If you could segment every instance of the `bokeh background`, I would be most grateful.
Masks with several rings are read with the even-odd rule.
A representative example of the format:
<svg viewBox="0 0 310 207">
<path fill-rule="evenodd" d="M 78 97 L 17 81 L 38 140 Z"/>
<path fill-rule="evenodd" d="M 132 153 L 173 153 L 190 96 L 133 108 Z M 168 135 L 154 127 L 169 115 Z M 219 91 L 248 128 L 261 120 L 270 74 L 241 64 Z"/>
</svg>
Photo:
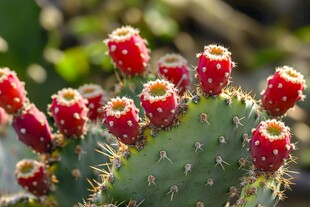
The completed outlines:
<svg viewBox="0 0 310 207">
<path fill-rule="evenodd" d="M 260 92 L 266 85 L 266 77 L 274 73 L 276 66 L 291 65 L 304 74 L 309 86 L 310 74 L 310 0 L 304 0 L 0 0 L 0 67 L 6 66 L 16 71 L 21 79 L 25 81 L 29 97 L 41 110 L 46 112 L 46 106 L 51 100 L 50 96 L 65 87 L 77 87 L 84 83 L 92 82 L 101 84 L 106 90 L 113 90 L 115 81 L 114 69 L 106 53 L 107 49 L 102 42 L 114 29 L 123 25 L 130 25 L 140 29 L 141 35 L 148 40 L 151 51 L 151 69 L 156 72 L 156 64 L 160 56 L 168 52 L 180 53 L 187 59 L 193 70 L 197 60 L 195 54 L 203 50 L 204 45 L 214 43 L 226 46 L 232 53 L 232 58 L 237 64 L 237 68 L 233 70 L 233 85 L 240 85 L 258 98 Z M 310 207 L 310 96 L 303 102 L 298 104 L 295 109 L 290 111 L 285 121 L 292 129 L 294 136 L 293 142 L 298 142 L 299 149 L 295 154 L 298 158 L 298 163 L 291 170 L 300 172 L 294 175 L 296 185 L 292 186 L 293 191 L 286 192 L 288 198 L 278 206 L 287 207 Z M 308 86 L 306 96 L 310 94 Z"/>
</svg>

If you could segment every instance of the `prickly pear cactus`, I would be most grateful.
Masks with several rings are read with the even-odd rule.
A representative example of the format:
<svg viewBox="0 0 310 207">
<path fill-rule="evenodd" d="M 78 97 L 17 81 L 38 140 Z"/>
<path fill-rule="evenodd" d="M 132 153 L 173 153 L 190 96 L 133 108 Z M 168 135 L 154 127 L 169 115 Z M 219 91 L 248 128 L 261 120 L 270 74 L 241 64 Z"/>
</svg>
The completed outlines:
<svg viewBox="0 0 310 207">
<path fill-rule="evenodd" d="M 0 135 L 0 165 L 5 167 L 0 167 L 0 193 L 12 193 L 22 191 L 22 189 L 16 181 L 14 173 L 16 163 L 21 159 L 26 158 L 32 158 L 36 156 L 32 152 L 32 150 L 27 147 L 23 145 L 17 140 L 16 135 L 11 126 L 7 126 L 5 130 L 5 134 Z"/>
<path fill-rule="evenodd" d="M 128 98 L 113 98 L 104 108 L 104 117 L 107 128 L 120 142 L 120 149 L 116 152 L 108 150 L 111 162 L 109 170 L 102 174 L 103 182 L 94 187 L 90 203 L 84 203 L 85 206 L 216 206 L 275 206 L 283 196 L 283 190 L 289 188 L 291 181 L 285 178 L 289 161 L 293 159 L 289 154 L 294 147 L 290 142 L 291 137 L 289 130 L 281 121 L 282 117 L 295 102 L 304 98 L 302 94 L 304 86 L 303 76 L 288 66 L 278 68 L 274 76 L 269 78 L 268 86 L 263 95 L 262 99 L 263 105 L 236 86 L 228 87 L 231 72 L 235 65 L 231 58 L 231 54 L 224 46 L 210 45 L 205 47 L 203 52 L 197 55 L 198 63 L 196 70 L 199 83 L 196 92 L 186 93 L 181 96 L 177 96 L 176 89 L 171 89 L 171 85 L 162 80 L 148 81 L 140 92 L 130 90 L 141 98 L 136 105 L 141 105 L 145 114 L 145 118 L 140 118 L 140 125 L 133 125 L 131 119 L 137 120 L 136 108 Z M 131 53 L 132 44 L 125 44 L 128 39 L 134 38 L 126 28 L 121 29 L 122 33 L 118 39 L 123 46 L 109 44 L 109 53 L 115 63 L 124 63 L 126 55 Z M 140 136 L 128 136 L 137 130 L 137 126 L 140 132 Z M 252 138 L 251 149 L 249 152 L 249 143 Z M 116 57 L 111 54 L 119 50 Z M 280 88 L 287 88 L 291 89 L 285 91 Z M 124 68 L 120 69 L 124 74 Z M 278 102 L 277 96 L 281 96 Z M 269 121 L 264 120 L 274 118 Z M 276 92 L 280 90 L 281 94 Z"/>
<path fill-rule="evenodd" d="M 124 200 L 128 201 L 132 199 L 142 203 L 146 206 L 193 206 L 200 201 L 207 206 L 223 206 L 227 201 L 227 195 L 232 187 L 241 188 L 238 184 L 239 178 L 245 175 L 249 160 L 248 145 L 248 140 L 251 133 L 251 129 L 259 124 L 261 117 L 256 104 L 250 97 L 231 88 L 217 97 L 205 97 L 201 94 L 191 97 L 185 97 L 174 125 L 167 130 L 160 130 L 156 133 L 154 128 L 148 126 L 143 133 L 143 149 L 138 150 L 134 147 L 128 147 L 129 158 L 121 157 L 111 172 L 115 178 L 112 183 L 107 180 L 103 183 L 105 191 L 94 195 L 94 201 L 105 202 L 120 201 Z M 115 153 L 115 157 L 120 156 Z"/>
<path fill-rule="evenodd" d="M 252 177 L 253 180 L 251 181 L 243 187 L 241 194 L 239 198 L 234 206 L 239 207 L 243 207 L 243 206 L 247 207 L 254 206 L 275 206 L 278 202 L 278 201 L 282 199 L 282 193 L 280 189 L 282 183 L 273 178 L 267 178 L 269 177 L 265 175 L 263 176 Z M 252 179 L 248 177 L 244 179 Z"/>
<path fill-rule="evenodd" d="M 29 100 L 24 86 L 15 73 L 7 68 L 0 69 L 0 106 L 13 116 L 13 126 L 21 142 L 28 146 L 38 154 L 37 159 L 26 159 L 18 162 L 14 173 L 17 181 L 24 189 L 34 195 L 1 195 L 0 206 L 72 206 L 76 204 L 80 206 L 194 206 L 198 207 L 209 206 L 275 206 L 279 200 L 283 198 L 283 191 L 289 187 L 291 180 L 286 178 L 289 162 L 294 159 L 289 153 L 295 148 L 291 141 L 290 131 L 281 120 L 287 110 L 300 100 L 304 99 L 303 93 L 305 82 L 302 75 L 288 65 L 278 68 L 273 76 L 268 79 L 268 85 L 262 94 L 261 102 L 256 100 L 236 86 L 229 86 L 231 72 L 235 66 L 230 53 L 225 47 L 214 45 L 205 46 L 203 52 L 197 54 L 198 62 L 196 69 L 197 87 L 195 91 L 188 91 L 190 78 L 187 62 L 179 56 L 166 55 L 158 61 L 158 72 L 150 74 L 149 53 L 146 40 L 141 38 L 137 29 L 127 26 L 115 30 L 106 41 L 113 64 L 118 68 L 123 78 L 117 86 L 115 93 L 118 97 L 113 98 L 105 104 L 103 99 L 105 93 L 93 84 L 85 85 L 78 90 L 67 88 L 52 96 L 51 104 L 48 109 L 56 127 L 53 131 L 44 115 Z M 88 192 L 92 191 L 89 202 L 77 203 L 87 198 Z M 156 78 L 156 73 L 160 74 L 160 78 Z M 103 127 L 98 123 L 104 123 Z"/>
<path fill-rule="evenodd" d="M 99 180 L 100 177 L 98 171 L 91 168 L 108 161 L 107 157 L 98 156 L 96 149 L 99 150 L 101 146 L 108 144 L 113 145 L 114 139 L 111 139 L 102 129 L 95 125 L 90 132 L 88 132 L 84 139 L 74 140 L 68 140 L 65 147 L 55 151 L 52 158 L 58 159 L 55 163 L 51 165 L 50 169 L 56 177 L 55 184 L 55 191 L 51 194 L 56 198 L 57 206 L 71 206 L 76 203 L 78 198 L 86 197 L 89 193 L 88 189 L 90 185 L 87 179 L 91 180 Z M 71 197 L 67 198 L 68 194 Z"/>
<path fill-rule="evenodd" d="M 1 169 L 1 179 L 8 181 L 14 179 L 8 186 L 1 186 L 8 194 L 3 194 L 1 200 L 1 206 L 72 206 L 89 194 L 88 187 L 90 186 L 89 182 L 99 179 L 99 173 L 93 170 L 97 165 L 108 161 L 107 157 L 98 156 L 98 154 L 95 150 L 107 143 L 113 145 L 114 139 L 102 129 L 99 121 L 100 117 L 99 108 L 103 105 L 104 101 L 103 92 L 100 86 L 96 86 L 93 84 L 85 85 L 82 92 L 70 88 L 62 90 L 52 97 L 52 103 L 49 107 L 49 113 L 53 118 L 58 131 L 52 129 L 47 120 L 46 115 L 37 108 L 26 96 L 26 91 L 24 90 L 24 83 L 20 81 L 14 71 L 6 68 L 0 70 L 0 91 L 6 91 L 6 95 L 0 97 L 1 106 L 2 105 L 9 109 L 14 108 L 14 111 L 7 110 L 13 117 L 12 125 L 16 133 L 12 133 L 8 139 L 1 140 L 0 148 L 4 147 L 8 150 L 11 148 L 5 147 L 8 140 L 12 143 L 17 134 L 18 139 L 31 149 L 26 148 L 30 153 L 35 152 L 37 156 L 28 156 L 21 154 L 9 164 L 2 164 L 10 167 Z M 23 189 L 34 195 L 31 196 L 15 194 Z M 12 189 L 12 186 L 17 186 L 17 182 L 23 188 Z M 10 156 L 6 161 L 9 161 L 17 156 Z M 3 158 L 13 153 L 11 152 L 0 157 Z M 19 88 L 15 85 L 23 86 Z"/>
</svg>

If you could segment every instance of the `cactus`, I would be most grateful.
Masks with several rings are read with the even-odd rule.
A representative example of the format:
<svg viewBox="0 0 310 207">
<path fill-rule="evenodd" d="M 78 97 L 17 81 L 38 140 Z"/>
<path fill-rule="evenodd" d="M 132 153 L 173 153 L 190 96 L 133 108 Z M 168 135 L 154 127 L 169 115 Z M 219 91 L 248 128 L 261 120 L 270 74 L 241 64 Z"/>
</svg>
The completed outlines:
<svg viewBox="0 0 310 207">
<path fill-rule="evenodd" d="M 114 182 L 104 181 L 105 189 L 97 200 L 106 202 L 128 200 L 134 199 L 146 206 L 193 206 L 200 201 L 207 206 L 222 206 L 226 201 L 226 195 L 231 187 L 237 185 L 240 177 L 245 176 L 246 163 L 248 159 L 247 142 L 243 139 L 249 136 L 252 128 L 257 126 L 262 118 L 258 114 L 258 107 L 255 102 L 240 92 L 232 89 L 226 91 L 217 97 L 205 97 L 200 94 L 193 97 L 187 97 L 189 103 L 183 103 L 178 114 L 178 118 L 174 120 L 174 126 L 170 126 L 169 131 L 163 130 L 158 131 L 156 136 L 152 127 L 146 127 L 143 134 L 144 147 L 140 151 L 131 146 L 127 149 L 131 156 L 127 160 L 122 156 L 111 171 L 114 176 Z M 232 149 L 238 149 L 238 153 L 233 153 Z M 219 116 L 222 112 L 226 117 Z M 119 164 L 123 165 L 117 170 Z M 120 157 L 117 153 L 114 157 Z"/>
<path fill-rule="evenodd" d="M 254 182 L 243 187 L 242 193 L 240 197 L 236 203 L 236 206 L 242 207 L 243 206 L 249 206 L 247 207 L 254 206 L 274 206 L 278 202 L 277 193 L 279 190 L 280 185 L 274 180 L 273 179 L 269 179 L 262 177 L 258 177 Z"/>
<path fill-rule="evenodd" d="M 51 130 L 51 147 L 34 145 L 27 139 L 26 132 L 30 133 L 29 139 L 40 140 L 40 135 L 49 132 L 43 131 L 27 130 L 25 122 L 19 120 L 18 134 L 23 142 L 39 153 L 38 157 L 28 162 L 36 163 L 45 170 L 41 177 L 22 175 L 28 173 L 28 168 L 23 170 L 18 164 L 16 171 L 17 181 L 35 196 L 23 195 L 3 196 L 0 204 L 12 199 L 7 206 L 71 206 L 75 204 L 92 207 L 97 206 L 109 207 L 120 206 L 194 206 L 198 207 L 209 206 L 275 206 L 279 200 L 283 198 L 283 191 L 289 187 L 291 180 L 286 178 L 288 172 L 288 163 L 295 158 L 289 155 L 291 149 L 296 148 L 290 142 L 290 132 L 281 121 L 282 116 L 295 102 L 304 98 L 302 94 L 305 82 L 299 73 L 289 72 L 289 81 L 284 82 L 290 85 L 298 82 L 298 90 L 281 91 L 281 96 L 285 96 L 289 103 L 281 108 L 281 101 L 276 103 L 282 113 L 275 113 L 263 100 L 275 100 L 277 91 L 267 89 L 262 95 L 262 102 L 256 101 L 250 94 L 235 86 L 228 86 L 232 69 L 235 65 L 228 50 L 222 46 L 212 45 L 206 46 L 203 52 L 197 55 L 198 61 L 196 76 L 199 82 L 195 91 L 182 91 L 189 85 L 179 85 L 168 77 L 156 80 L 156 75 L 149 73 L 149 52 L 144 41 L 137 30 L 127 26 L 114 31 L 106 41 L 112 61 L 123 77 L 117 86 L 114 97 L 104 107 L 102 102 L 104 93 L 93 94 L 90 85 L 79 88 L 81 95 L 74 89 L 63 89 L 53 96 L 49 111 L 59 131 Z M 23 102 L 21 106 L 16 106 L 14 110 L 4 109 L 16 119 L 21 119 L 31 104 L 26 96 L 26 92 L 21 91 L 19 100 Z M 266 123 L 274 123 L 274 127 L 265 133 L 261 128 Z M 33 121 L 42 120 L 42 113 L 30 113 Z M 277 162 L 273 167 L 262 165 L 264 156 L 268 162 L 271 160 Z M 88 202 L 77 203 L 86 197 L 88 188 L 92 192 Z M 0 69 L 0 76 L 3 80 L 8 69 Z M 45 191 L 37 193 L 38 181 Z M 257 150 L 257 146 L 266 150 L 266 155 Z M 0 103 L 8 104 L 8 99 L 1 100 L 0 95 Z M 284 126 L 280 129 L 275 127 L 279 122 Z M 49 128 L 49 124 L 44 121 L 44 126 Z M 31 179 L 22 182 L 20 178 Z M 101 127 L 99 121 L 107 125 Z M 274 82 L 280 81 L 275 77 Z M 102 110 L 95 109 L 103 106 Z M 106 133 L 107 128 L 111 134 Z"/>
<path fill-rule="evenodd" d="M 196 92 L 186 93 L 178 97 L 174 115 L 168 125 L 157 124 L 160 117 L 151 115 L 155 111 L 161 112 L 162 108 L 158 106 L 157 100 L 170 102 L 162 105 L 168 110 L 173 106 L 168 98 L 171 93 L 167 87 L 156 87 L 149 92 L 152 84 L 162 82 L 160 80 L 145 82 L 141 91 L 131 90 L 135 99 L 136 93 L 140 94 L 141 104 L 145 111 L 145 119 L 140 122 L 140 139 L 133 145 L 126 145 L 119 143 L 120 147 L 117 152 L 110 151 L 111 168 L 102 175 L 103 181 L 94 187 L 90 203 L 79 204 L 82 206 L 206 206 L 275 206 L 279 200 L 283 198 L 283 188 L 289 188 L 290 180 L 285 178 L 288 171 L 286 166 L 293 158 L 288 155 L 291 149 L 290 136 L 289 130 L 279 133 L 271 133 L 269 141 L 277 140 L 286 140 L 280 143 L 276 142 L 268 148 L 268 141 L 264 141 L 267 145 L 264 149 L 271 160 L 277 161 L 276 167 L 266 168 L 253 164 L 252 155 L 256 156 L 254 147 L 251 147 L 251 154 L 248 149 L 252 134 L 252 130 L 263 125 L 263 120 L 269 119 L 271 114 L 280 120 L 279 114 L 272 114 L 270 110 L 236 86 L 228 86 L 231 70 L 235 65 L 231 59 L 231 54 L 226 48 L 214 45 L 204 47 L 204 52 L 198 54 L 197 76 L 199 83 Z M 294 76 L 301 85 L 297 94 L 302 97 L 303 86 L 304 82 L 302 76 Z M 145 100 L 150 101 L 155 107 L 145 106 Z M 285 96 L 289 97 L 296 92 L 289 90 Z M 155 99 L 144 99 L 147 89 L 149 96 Z M 301 98 L 292 100 L 293 104 Z M 271 123 L 279 123 L 274 119 Z M 260 139 L 268 139 L 262 135 Z M 256 138 L 253 138 L 253 142 L 255 146 Z M 275 146 L 280 148 L 275 151 Z M 263 133 L 258 128 L 259 133 Z"/>
<path fill-rule="evenodd" d="M 12 127 L 6 126 L 5 129 L 5 134 L 1 134 L 0 139 L 0 165 L 5 167 L 0 167 L 0 194 L 10 194 L 16 192 L 22 191 L 22 188 L 18 184 L 14 174 L 15 168 L 16 163 L 20 160 L 26 157 L 31 158 L 35 157 L 35 154 L 33 154 L 31 149 L 20 143 L 20 142 L 16 137 L 16 133 Z"/>
<path fill-rule="evenodd" d="M 95 150 L 99 150 L 99 146 L 103 146 L 106 144 L 112 145 L 115 141 L 109 137 L 107 133 L 97 126 L 88 126 L 89 130 L 86 136 L 82 139 L 67 140 L 66 146 L 60 148 L 54 152 L 52 159 L 60 159 L 49 168 L 57 179 L 55 186 L 55 190 L 52 194 L 56 199 L 58 206 L 71 206 L 81 200 L 80 198 L 86 197 L 89 193 L 88 189 L 90 186 L 87 180 L 99 180 L 99 173 L 90 167 L 95 167 L 100 164 L 104 163 L 108 161 L 107 157 L 98 156 L 98 154 Z"/>
<path fill-rule="evenodd" d="M 63 89 L 56 95 L 52 96 L 52 103 L 49 108 L 59 131 L 52 130 L 44 113 L 38 110 L 35 105 L 28 100 L 25 91 L 21 90 L 20 94 L 24 94 L 25 97 L 19 99 L 24 100 L 20 106 L 6 108 L 6 112 L 12 114 L 13 118 L 12 124 L 20 141 L 37 153 L 37 157 L 29 160 L 29 155 L 22 156 L 23 154 L 15 159 L 13 164 L 17 163 L 15 171 L 15 175 L 18 182 L 24 189 L 34 195 L 29 197 L 28 195 L 19 196 L 20 188 L 14 188 L 2 196 L 1 201 L 7 206 L 15 205 L 18 206 L 27 205 L 31 206 L 36 204 L 42 206 L 73 206 L 79 199 L 88 195 L 88 189 L 90 181 L 99 179 L 99 174 L 90 167 L 108 161 L 107 157 L 102 158 L 94 151 L 106 143 L 113 144 L 114 140 L 103 130 L 96 120 L 87 122 L 89 114 L 85 104 L 88 101 L 80 95 L 77 90 L 71 89 Z M 0 69 L 2 80 L 12 80 L 5 77 L 12 74 L 13 80 L 24 88 L 24 85 L 18 78 L 15 73 L 7 68 Z M 12 171 L 2 173 L 12 173 L 9 175 L 5 175 L 5 179 L 14 177 L 14 169 L 8 168 Z M 0 99 L 3 103 L 9 102 L 7 96 L 1 96 Z M 4 193 L 11 188 L 2 185 Z M 3 141 L 14 139 L 11 136 Z M 10 84 L 3 81 L 5 87 Z M 1 145 L 6 143 L 1 141 Z M 19 158 L 22 161 L 17 162 Z"/>
<path fill-rule="evenodd" d="M 271 206 L 275 206 L 279 201 L 284 199 L 284 190 L 281 190 L 281 188 L 290 189 L 289 186 L 292 178 L 284 178 L 284 172 L 288 169 L 284 169 L 275 173 L 271 173 L 259 171 L 255 172 L 251 175 L 244 177 L 242 182 L 243 188 L 240 196 L 236 202 L 232 207 L 250 207 L 254 206 L 256 207 Z"/>
<path fill-rule="evenodd" d="M 34 196 L 28 193 L 23 192 L 22 187 L 18 184 L 14 174 L 15 168 L 15 164 L 20 160 L 26 157 L 31 158 L 35 157 L 31 149 L 30 149 L 25 145 L 21 144 L 19 140 L 16 138 L 16 134 L 13 128 L 6 123 L 5 125 L 1 125 L 3 131 L 0 136 L 0 165 L 5 167 L 0 167 L 0 206 L 12 206 L 27 207 L 25 206 L 34 207 L 40 207 L 38 200 L 37 202 Z M 11 118 L 9 115 L 9 123 Z"/>
</svg>

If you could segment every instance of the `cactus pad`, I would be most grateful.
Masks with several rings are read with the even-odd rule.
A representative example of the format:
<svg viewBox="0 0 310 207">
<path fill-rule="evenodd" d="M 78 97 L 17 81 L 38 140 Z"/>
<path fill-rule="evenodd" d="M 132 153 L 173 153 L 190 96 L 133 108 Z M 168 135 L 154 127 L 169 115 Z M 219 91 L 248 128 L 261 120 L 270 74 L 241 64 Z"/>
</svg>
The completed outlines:
<svg viewBox="0 0 310 207">
<path fill-rule="evenodd" d="M 114 141 L 109 135 L 104 133 L 104 131 L 97 126 L 93 126 L 92 130 L 89 131 L 85 138 L 75 140 L 71 139 L 66 141 L 68 141 L 65 147 L 55 152 L 53 156 L 60 156 L 59 161 L 52 165 L 51 170 L 53 170 L 57 179 L 56 188 L 54 195 L 56 198 L 58 206 L 71 206 L 76 203 L 78 198 L 86 197 L 89 193 L 88 189 L 90 186 L 87 179 L 91 180 L 99 178 L 99 173 L 96 171 L 90 168 L 90 166 L 96 166 L 102 163 L 108 162 L 108 158 L 99 156 L 95 151 L 99 147 L 98 144 L 104 145 L 104 143 L 112 144 Z"/>
<path fill-rule="evenodd" d="M 145 144 L 141 150 L 129 146 L 130 157 L 126 160 L 123 156 L 120 160 L 121 168 L 117 165 L 112 168 L 114 178 L 113 182 L 105 181 L 103 191 L 94 195 L 94 200 L 99 204 L 118 201 L 127 201 L 134 200 L 141 203 L 145 206 L 193 206 L 200 202 L 207 206 L 223 206 L 229 199 L 229 189 L 235 186 L 246 172 L 244 168 L 250 155 L 247 150 L 248 145 L 247 141 L 253 127 L 257 126 L 260 121 L 255 102 L 247 96 L 233 88 L 226 91 L 217 97 L 196 96 L 181 100 L 181 112 L 174 125 L 171 129 L 158 131 L 156 137 L 153 129 L 147 126 L 144 132 Z M 191 99 L 188 103 L 184 103 L 185 99 Z M 235 152 L 229 149 L 236 149 Z"/>
</svg>

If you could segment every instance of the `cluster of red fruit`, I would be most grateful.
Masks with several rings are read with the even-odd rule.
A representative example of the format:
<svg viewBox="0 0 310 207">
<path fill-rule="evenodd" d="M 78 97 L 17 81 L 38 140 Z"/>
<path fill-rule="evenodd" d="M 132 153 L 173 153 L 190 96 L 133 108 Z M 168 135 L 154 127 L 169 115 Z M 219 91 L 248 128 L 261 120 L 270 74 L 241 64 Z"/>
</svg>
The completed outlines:
<svg viewBox="0 0 310 207">
<path fill-rule="evenodd" d="M 20 140 L 38 153 L 50 153 L 53 149 L 53 135 L 46 117 L 35 105 L 28 100 L 23 82 L 19 80 L 15 72 L 3 67 L 0 71 L 0 106 L 8 113 L 13 115 L 13 126 L 17 133 Z M 166 128 L 172 124 L 179 106 L 178 95 L 182 95 L 190 86 L 190 77 L 187 62 L 181 55 L 169 54 L 160 59 L 158 63 L 158 73 L 164 78 L 146 83 L 140 95 L 141 104 L 145 111 L 146 116 L 153 125 L 159 128 Z M 49 107 L 49 111 L 60 133 L 67 137 L 79 138 L 86 133 L 86 124 L 88 119 L 94 120 L 102 118 L 97 109 L 103 106 L 103 90 L 97 85 L 90 84 L 80 87 L 79 91 L 71 88 L 61 90 L 57 94 L 52 96 L 52 102 Z M 261 123 L 253 133 L 250 143 L 254 164 L 258 169 L 273 171 L 277 170 L 289 156 L 291 148 L 290 139 L 290 132 L 281 121 L 272 120 Z M 141 38 L 137 30 L 127 26 L 114 30 L 105 42 L 108 46 L 110 55 L 116 67 L 120 69 L 124 76 L 146 75 L 148 69 L 150 56 L 146 45 L 146 41 Z M 262 106 L 272 116 L 281 116 L 299 100 L 303 99 L 302 93 L 305 87 L 305 82 L 302 75 L 290 67 L 285 66 L 277 69 L 275 74 L 268 79 L 268 86 L 262 95 Z M 217 96 L 229 82 L 230 75 L 234 64 L 231 59 L 231 54 L 224 46 L 210 45 L 205 47 L 203 52 L 197 55 L 198 63 L 196 70 L 200 88 L 206 96 Z M 117 139 L 126 144 L 134 144 L 139 141 L 140 127 L 140 119 L 137 108 L 132 100 L 125 97 L 111 99 L 103 108 L 104 122 L 111 133 L 115 135 Z M 25 160 L 17 165 L 16 175 L 19 183 L 35 195 L 46 195 L 49 191 L 47 179 L 41 175 L 43 165 L 36 161 Z M 33 186 L 38 186 L 33 190 Z"/>
<path fill-rule="evenodd" d="M 50 153 L 54 150 L 55 145 L 53 141 L 54 136 L 51 128 L 44 113 L 39 110 L 34 104 L 30 102 L 26 95 L 25 84 L 19 80 L 15 72 L 7 68 L 0 68 L 0 106 L 9 114 L 13 116 L 12 125 L 18 136 L 19 140 L 28 146 L 37 153 L 43 154 Z M 49 112 L 53 118 L 59 132 L 64 136 L 68 138 L 78 138 L 82 136 L 86 133 L 86 126 L 87 120 L 94 120 L 98 119 L 100 115 L 97 109 L 103 106 L 103 99 L 104 93 L 99 85 L 87 84 L 77 90 L 69 88 L 61 90 L 57 94 L 52 96 L 52 102 L 49 107 Z M 18 181 L 25 189 L 38 196 L 49 194 L 50 184 L 49 179 L 45 171 L 43 163 L 33 160 L 21 160 L 16 167 L 16 176 Z"/>
<path fill-rule="evenodd" d="M 187 63 L 185 59 L 179 55 L 173 54 L 167 54 L 158 61 L 158 72 L 165 80 L 161 80 L 151 81 L 145 84 L 140 96 L 141 104 L 145 111 L 146 116 L 153 125 L 160 128 L 164 128 L 171 125 L 178 109 L 178 92 L 181 96 L 190 84 L 190 78 Z M 273 171 L 277 170 L 289 156 L 289 153 L 291 149 L 289 129 L 281 122 L 274 119 L 262 123 L 254 130 L 250 145 L 254 163 L 258 169 Z M 144 75 L 148 68 L 149 55 L 145 40 L 140 37 L 138 30 L 132 28 L 127 26 L 115 30 L 105 42 L 108 46 L 109 50 L 109 54 L 117 68 L 119 68 L 124 76 Z M 268 87 L 262 94 L 262 106 L 267 111 L 270 116 L 279 117 L 285 114 L 299 100 L 304 100 L 302 93 L 305 87 L 305 82 L 303 76 L 292 68 L 285 66 L 277 69 L 275 74 L 268 78 Z M 223 88 L 228 84 L 232 69 L 235 65 L 231 59 L 231 54 L 225 47 L 214 45 L 210 45 L 205 47 L 202 53 L 197 54 L 198 62 L 196 69 L 198 81 L 201 89 L 205 95 L 212 96 L 220 94 Z M 104 114 L 105 122 L 110 132 L 116 136 L 120 141 L 126 144 L 133 144 L 139 141 L 139 119 L 138 110 L 131 99 L 123 97 L 111 99 L 104 108 Z"/>
</svg>

